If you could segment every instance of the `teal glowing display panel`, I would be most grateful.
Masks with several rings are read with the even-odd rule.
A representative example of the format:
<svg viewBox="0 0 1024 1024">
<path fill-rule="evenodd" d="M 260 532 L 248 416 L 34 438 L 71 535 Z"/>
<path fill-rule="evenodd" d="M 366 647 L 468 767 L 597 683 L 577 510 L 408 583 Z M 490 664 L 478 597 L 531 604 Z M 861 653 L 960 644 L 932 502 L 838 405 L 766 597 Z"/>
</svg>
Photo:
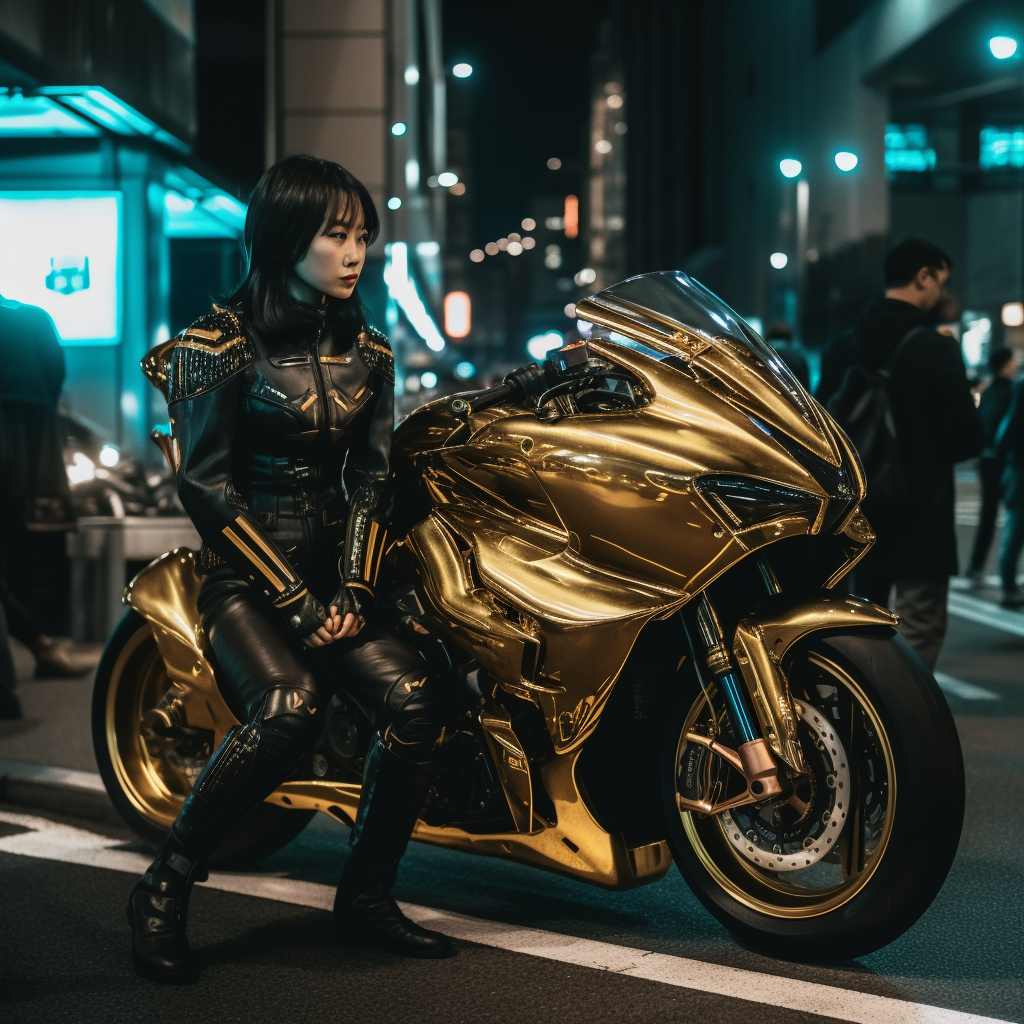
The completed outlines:
<svg viewBox="0 0 1024 1024">
<path fill-rule="evenodd" d="M 120 342 L 121 323 L 120 278 L 121 222 L 121 192 L 0 192 L 0 295 L 43 308 L 52 318 L 62 342 L 69 345 L 111 345 Z"/>
</svg>

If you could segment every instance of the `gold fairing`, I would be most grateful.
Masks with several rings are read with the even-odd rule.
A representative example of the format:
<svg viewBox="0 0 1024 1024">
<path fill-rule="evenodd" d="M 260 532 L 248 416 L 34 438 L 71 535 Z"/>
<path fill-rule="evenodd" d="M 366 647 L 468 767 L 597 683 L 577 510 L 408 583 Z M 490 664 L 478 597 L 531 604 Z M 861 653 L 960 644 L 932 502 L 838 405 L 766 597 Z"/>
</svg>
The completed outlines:
<svg viewBox="0 0 1024 1024">
<path fill-rule="evenodd" d="M 555 758 L 540 769 L 540 783 L 550 796 L 555 809 L 554 822 L 540 821 L 534 814 L 532 832 L 473 834 L 456 827 L 434 827 L 418 822 L 412 838 L 466 852 L 520 861 L 610 889 L 625 890 L 661 879 L 672 863 L 668 843 L 661 841 L 629 848 L 620 834 L 604 830 L 589 811 L 574 778 L 578 750 L 567 755 Z M 359 786 L 302 780 L 283 784 L 268 801 L 283 806 L 324 811 L 350 824 L 355 820 L 359 795 Z"/>
</svg>

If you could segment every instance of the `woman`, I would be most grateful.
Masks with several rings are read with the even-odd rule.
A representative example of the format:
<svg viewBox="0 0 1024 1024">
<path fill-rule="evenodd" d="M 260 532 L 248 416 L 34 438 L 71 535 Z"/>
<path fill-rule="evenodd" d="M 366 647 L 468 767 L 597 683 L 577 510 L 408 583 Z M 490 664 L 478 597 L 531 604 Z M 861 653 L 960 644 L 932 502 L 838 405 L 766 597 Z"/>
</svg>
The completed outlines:
<svg viewBox="0 0 1024 1024">
<path fill-rule="evenodd" d="M 334 907 L 338 941 L 421 957 L 450 956 L 451 942 L 406 920 L 388 892 L 429 786 L 435 747 L 443 729 L 446 698 L 418 653 L 369 621 L 390 513 L 387 485 L 393 420 L 393 358 L 386 338 L 366 327 L 356 288 L 367 248 L 378 232 L 378 215 L 366 188 L 336 163 L 295 155 L 267 170 L 252 195 L 245 224 L 248 273 L 227 307 L 202 318 L 182 334 L 172 356 L 168 398 L 179 494 L 204 543 L 197 562 L 205 577 L 198 603 L 221 677 L 246 711 L 246 724 L 233 728 L 207 764 L 151 867 L 132 891 L 128 907 L 136 970 L 157 980 L 179 981 L 189 973 L 186 908 L 192 884 L 206 877 L 206 862 L 228 830 L 286 779 L 317 738 L 332 685 L 338 685 L 372 714 L 378 731 L 367 754 L 361 801 Z"/>
</svg>

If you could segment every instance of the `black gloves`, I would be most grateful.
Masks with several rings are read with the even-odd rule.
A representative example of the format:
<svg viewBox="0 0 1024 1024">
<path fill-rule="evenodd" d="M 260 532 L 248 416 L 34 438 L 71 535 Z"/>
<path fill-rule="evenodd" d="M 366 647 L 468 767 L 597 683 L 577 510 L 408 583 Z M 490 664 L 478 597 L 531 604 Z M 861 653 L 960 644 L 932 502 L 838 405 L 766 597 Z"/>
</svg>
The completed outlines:
<svg viewBox="0 0 1024 1024">
<path fill-rule="evenodd" d="M 354 614 L 361 627 L 368 619 L 373 607 L 375 599 L 373 594 L 366 588 L 342 582 L 332 602 L 338 608 L 343 620 L 348 613 Z"/>
<path fill-rule="evenodd" d="M 310 592 L 305 591 L 301 597 L 297 597 L 277 606 L 284 616 L 293 635 L 300 640 L 304 640 L 323 626 L 327 618 L 327 612 L 319 601 Z"/>
</svg>

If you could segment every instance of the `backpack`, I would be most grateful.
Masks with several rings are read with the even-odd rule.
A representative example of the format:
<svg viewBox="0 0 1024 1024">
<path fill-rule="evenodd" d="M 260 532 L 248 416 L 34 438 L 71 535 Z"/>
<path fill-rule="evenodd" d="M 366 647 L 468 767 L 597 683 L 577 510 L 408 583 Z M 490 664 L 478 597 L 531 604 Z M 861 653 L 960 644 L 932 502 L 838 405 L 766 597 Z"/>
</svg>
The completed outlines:
<svg viewBox="0 0 1024 1024">
<path fill-rule="evenodd" d="M 911 497 L 901 454 L 889 388 L 893 363 L 912 337 L 922 328 L 916 327 L 905 335 L 885 363 L 875 370 L 857 363 L 848 367 L 839 390 L 828 400 L 827 409 L 846 433 L 860 455 L 865 473 L 869 496 L 874 503 L 890 506 L 906 504 Z"/>
</svg>

